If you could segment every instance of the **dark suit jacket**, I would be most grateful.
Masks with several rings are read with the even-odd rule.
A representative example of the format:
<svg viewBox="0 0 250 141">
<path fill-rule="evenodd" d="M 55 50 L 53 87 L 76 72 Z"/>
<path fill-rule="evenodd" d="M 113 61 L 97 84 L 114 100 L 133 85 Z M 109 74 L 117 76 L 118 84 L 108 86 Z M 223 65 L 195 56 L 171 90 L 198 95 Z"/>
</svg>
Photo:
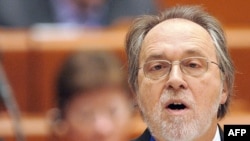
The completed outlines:
<svg viewBox="0 0 250 141">
<path fill-rule="evenodd" d="M 17 27 L 28 27 L 34 24 L 39 23 L 56 23 L 56 19 L 52 4 L 51 1 L 53 0 L 0 0 L 0 26 Z M 157 9 L 155 3 L 154 5 L 154 0 L 107 0 L 107 5 L 108 9 L 107 11 L 102 18 L 102 20 L 104 25 L 108 25 L 112 23 L 112 21 L 120 17 L 129 16 L 135 16 L 143 14 L 148 14 L 155 13 Z"/>
<path fill-rule="evenodd" d="M 138 138 L 132 141 L 150 141 L 151 134 L 149 130 L 147 128 L 142 135 Z M 218 125 L 219 126 L 219 130 L 221 139 L 221 141 L 224 141 L 224 133 L 220 126 Z"/>
</svg>

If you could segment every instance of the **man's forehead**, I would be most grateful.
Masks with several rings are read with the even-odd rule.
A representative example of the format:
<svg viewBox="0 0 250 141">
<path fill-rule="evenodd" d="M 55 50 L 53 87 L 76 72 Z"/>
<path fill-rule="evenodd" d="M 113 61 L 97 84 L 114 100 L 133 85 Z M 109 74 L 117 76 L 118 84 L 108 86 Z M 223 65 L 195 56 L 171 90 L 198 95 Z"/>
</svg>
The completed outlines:
<svg viewBox="0 0 250 141">
<path fill-rule="evenodd" d="M 150 30 L 148 34 L 152 33 L 151 32 L 155 33 L 153 32 L 163 33 L 168 31 L 168 32 L 176 30 L 183 30 L 183 29 L 192 31 L 193 29 L 200 30 L 204 32 L 207 32 L 206 29 L 205 29 L 200 25 L 192 21 L 186 19 L 178 18 L 174 18 L 172 19 L 168 19 L 158 24 Z M 158 32 L 159 30 L 163 32 Z"/>
<path fill-rule="evenodd" d="M 143 44 L 147 44 L 148 41 L 152 42 L 151 43 L 160 38 L 169 39 L 170 39 L 173 37 L 179 37 L 175 39 L 178 39 L 182 36 L 185 37 L 189 37 L 194 36 L 200 38 L 206 39 L 208 41 L 214 42 L 213 41 L 208 31 L 198 24 L 193 22 L 189 20 L 179 18 L 175 18 L 173 19 L 169 19 L 162 22 L 158 24 L 150 30 L 144 39 Z"/>
<path fill-rule="evenodd" d="M 174 18 L 176 19 L 170 19 L 162 22 L 157 25 L 149 31 L 144 40 L 142 46 L 142 50 L 143 54 L 148 54 L 148 52 L 153 53 L 152 51 L 154 51 L 158 52 L 160 47 L 162 51 L 164 46 L 168 47 L 177 45 L 179 47 L 185 47 L 185 49 L 190 50 L 194 50 L 194 48 L 196 52 L 202 52 L 206 51 L 207 53 L 211 51 L 214 52 L 214 46 L 213 41 L 211 37 L 207 31 L 201 26 L 191 21 L 184 19 L 178 18 Z M 174 49 L 177 50 L 177 48 Z"/>
</svg>

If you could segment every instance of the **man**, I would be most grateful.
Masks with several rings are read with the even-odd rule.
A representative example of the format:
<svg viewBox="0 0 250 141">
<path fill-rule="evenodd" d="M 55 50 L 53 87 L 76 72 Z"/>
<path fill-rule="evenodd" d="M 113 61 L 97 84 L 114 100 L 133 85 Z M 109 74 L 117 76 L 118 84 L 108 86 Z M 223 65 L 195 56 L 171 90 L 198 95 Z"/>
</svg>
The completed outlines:
<svg viewBox="0 0 250 141">
<path fill-rule="evenodd" d="M 230 101 L 232 95 L 234 79 L 234 68 L 227 49 L 225 37 L 218 21 L 198 6 L 176 6 L 165 11 L 159 15 L 145 16 L 137 19 L 131 27 L 127 35 L 126 44 L 126 51 L 128 59 L 129 82 L 133 91 L 136 95 L 136 99 L 140 110 L 148 128 L 136 141 L 217 141 L 224 140 L 222 131 L 218 124 L 218 120 L 224 117 L 227 112 Z"/>
</svg>

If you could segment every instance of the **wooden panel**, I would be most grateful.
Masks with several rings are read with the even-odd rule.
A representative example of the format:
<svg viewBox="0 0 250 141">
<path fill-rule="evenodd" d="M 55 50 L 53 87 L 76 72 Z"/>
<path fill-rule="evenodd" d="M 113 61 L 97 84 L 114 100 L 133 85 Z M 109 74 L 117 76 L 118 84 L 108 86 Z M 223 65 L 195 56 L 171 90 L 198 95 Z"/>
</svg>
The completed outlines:
<svg viewBox="0 0 250 141">
<path fill-rule="evenodd" d="M 12 90 L 11 89 L 14 98 L 16 99 L 17 103 L 18 104 L 21 111 L 26 111 L 27 107 L 29 107 L 28 99 L 29 81 L 29 75 L 28 54 L 28 35 L 27 31 L 23 30 L 5 29 L 0 29 L 0 45 L 1 63 L 3 64 L 3 68 L 6 74 L 7 80 Z M 6 108 L 6 106 L 3 107 Z"/>
<path fill-rule="evenodd" d="M 250 18 L 249 9 L 250 1 L 244 0 L 240 1 L 230 0 L 220 0 L 218 1 L 204 0 L 161 0 L 156 0 L 158 3 L 160 9 L 164 9 L 164 8 L 172 6 L 178 4 L 194 4 L 203 5 L 208 11 L 219 19 L 223 24 L 228 25 L 239 25 L 250 26 Z"/>
<path fill-rule="evenodd" d="M 235 97 L 236 99 L 249 100 L 246 102 L 249 102 L 250 100 L 249 90 L 250 78 L 250 66 L 248 62 L 250 59 L 250 48 L 231 48 L 230 50 L 235 66 L 236 70 L 235 93 Z"/>
<path fill-rule="evenodd" d="M 226 28 L 225 31 L 228 42 L 229 50 L 234 63 L 236 72 L 235 77 L 235 84 L 234 88 L 235 94 L 233 97 L 233 101 L 232 106 L 233 111 L 238 111 L 236 110 L 242 111 L 246 111 L 250 112 L 249 110 L 250 102 L 249 104 L 250 98 L 249 92 L 250 76 L 250 67 L 248 64 L 248 60 L 250 60 L 250 28 L 237 28 L 233 27 L 235 28 Z"/>
<path fill-rule="evenodd" d="M 64 29 L 57 31 L 49 30 L 33 29 L 31 34 L 30 45 L 32 47 L 29 60 L 30 68 L 30 78 L 32 82 L 30 85 L 30 93 L 33 94 L 30 99 L 33 103 L 28 110 L 34 113 L 45 113 L 56 104 L 55 95 L 56 94 L 55 87 L 55 81 L 59 70 L 65 58 L 71 53 L 76 51 L 87 50 L 104 50 L 113 51 L 118 54 L 121 59 L 125 61 L 125 55 L 123 51 L 123 45 L 125 37 L 125 30 L 107 30 L 103 29 L 97 30 L 81 30 L 83 29 L 75 30 L 68 30 L 64 31 Z M 64 35 L 65 31 L 68 34 Z"/>
<path fill-rule="evenodd" d="M 46 120 L 45 116 L 40 115 L 28 114 L 30 115 L 25 115 L 21 116 L 20 122 L 19 122 L 21 130 L 21 134 L 23 138 L 27 141 L 48 141 L 49 129 L 48 123 Z M 8 115 L 7 113 L 0 113 L 0 138 L 4 139 L 4 141 L 15 141 L 17 140 L 16 136 L 16 132 L 14 127 L 14 123 Z"/>
<path fill-rule="evenodd" d="M 2 61 L 3 65 L 9 85 L 11 86 L 11 89 L 12 93 L 11 93 L 17 102 L 21 111 L 26 111 L 26 110 L 29 106 L 28 102 L 29 80 L 29 72 L 28 67 L 29 69 L 28 60 L 28 56 L 27 52 L 6 52 L 2 55 L 3 57 Z"/>
<path fill-rule="evenodd" d="M 20 105 L 22 112 L 41 113 L 45 113 L 47 110 L 55 105 L 55 78 L 57 75 L 58 70 L 61 64 L 67 55 L 73 51 L 84 50 L 106 50 L 115 51 L 125 62 L 124 43 L 125 36 L 127 29 L 125 28 L 116 30 L 110 29 L 66 31 L 42 30 L 33 30 L 27 33 L 27 31 L 16 31 L 16 35 L 14 31 L 5 32 L 5 39 L 0 41 L 1 48 L 3 59 L 3 63 L 9 78 L 19 105 Z M 250 47 L 250 28 L 242 28 L 236 27 L 234 28 L 227 28 L 225 29 L 229 47 L 237 70 L 235 87 L 237 99 L 243 99 L 245 102 L 250 100 L 248 93 L 248 85 L 250 80 L 249 67 L 247 64 L 249 59 Z M 68 33 L 65 35 L 61 33 Z"/>
</svg>

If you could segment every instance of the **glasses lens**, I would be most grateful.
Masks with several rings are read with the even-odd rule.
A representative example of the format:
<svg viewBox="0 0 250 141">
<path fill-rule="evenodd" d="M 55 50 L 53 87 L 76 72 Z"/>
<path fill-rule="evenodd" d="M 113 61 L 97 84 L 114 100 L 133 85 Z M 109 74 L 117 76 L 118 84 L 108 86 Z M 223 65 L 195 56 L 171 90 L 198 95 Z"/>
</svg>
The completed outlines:
<svg viewBox="0 0 250 141">
<path fill-rule="evenodd" d="M 187 58 L 183 60 L 182 60 L 180 65 L 183 73 L 193 76 L 198 76 L 206 72 L 208 67 L 208 64 L 207 59 L 203 58 Z"/>
<path fill-rule="evenodd" d="M 171 69 L 171 65 L 168 61 L 158 60 L 156 61 L 151 61 L 144 64 L 144 68 L 143 69 L 146 77 L 150 78 L 151 79 L 156 79 L 154 80 L 158 79 L 163 76 L 167 74 L 168 74 L 169 70 Z"/>
</svg>

